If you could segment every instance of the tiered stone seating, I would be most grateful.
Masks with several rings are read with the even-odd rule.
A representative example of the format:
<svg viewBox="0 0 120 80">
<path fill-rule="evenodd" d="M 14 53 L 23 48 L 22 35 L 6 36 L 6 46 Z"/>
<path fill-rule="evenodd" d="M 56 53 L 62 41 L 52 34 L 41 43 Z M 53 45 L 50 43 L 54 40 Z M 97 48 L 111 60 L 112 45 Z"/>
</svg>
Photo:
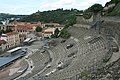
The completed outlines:
<svg viewBox="0 0 120 80">
<path fill-rule="evenodd" d="M 67 30 L 72 34 L 72 38 L 70 38 L 63 43 L 57 44 L 59 45 L 54 48 L 50 50 L 54 53 L 53 55 L 56 60 L 58 58 L 60 62 L 66 62 L 66 61 L 71 59 L 71 60 L 70 64 L 66 67 L 60 70 L 58 70 L 54 73 L 51 74 L 47 77 L 45 77 L 45 73 L 47 73 L 47 71 L 45 71 L 44 75 L 41 75 L 40 73 L 39 77 L 44 77 L 44 79 L 42 78 L 41 80 L 76 80 L 76 78 L 79 79 L 75 75 L 81 74 L 79 73 L 85 70 L 90 70 L 88 71 L 96 69 L 101 66 L 103 62 L 102 61 L 104 57 L 105 57 L 109 50 L 108 43 L 105 37 L 101 35 L 98 34 L 95 30 L 91 29 L 92 30 L 87 30 L 83 28 L 76 28 L 70 27 L 72 28 Z M 68 55 L 76 51 L 78 52 L 76 53 L 74 58 L 68 57 Z M 66 48 L 67 45 L 72 43 L 75 45 L 69 49 Z M 93 38 L 84 39 L 87 37 L 88 37 L 90 36 Z M 57 61 L 56 64 L 55 66 L 58 66 L 57 65 Z M 57 67 L 55 67 L 53 67 L 55 68 Z M 73 76 L 74 76 L 75 76 L 74 78 Z"/>
<path fill-rule="evenodd" d="M 106 55 L 104 55 L 107 51 L 104 49 L 107 47 L 105 42 L 103 38 L 100 38 L 100 41 L 99 38 L 97 42 L 96 40 L 95 43 L 91 45 L 86 44 L 88 43 L 81 37 L 86 37 L 84 36 L 80 37 L 82 38 L 80 42 L 81 42 L 80 45 L 81 46 L 82 43 L 83 45 L 84 46 L 79 48 L 81 49 L 79 50 L 83 49 L 80 54 L 83 53 L 82 57 L 81 55 L 79 59 L 78 58 L 78 63 L 76 60 L 73 64 L 73 67 L 71 67 L 72 65 L 69 66 L 72 68 L 66 68 L 62 74 L 62 72 L 55 75 L 59 75 L 59 77 L 57 79 L 61 78 L 61 80 L 63 76 L 63 78 L 67 76 L 68 77 L 70 77 L 72 73 L 74 76 L 76 73 L 81 71 L 83 69 L 88 66 L 88 67 L 94 65 L 98 62 L 102 60 L 101 59 Z M 96 67 L 97 69 L 97 66 L 93 67 L 95 68 Z M 52 78 L 55 76 L 54 74 Z M 89 32 L 88 33 L 89 35 Z M 87 49 L 84 49 L 85 48 Z"/>
<path fill-rule="evenodd" d="M 29 74 L 24 77 L 28 78 L 36 74 L 40 71 L 45 67 L 45 62 L 48 62 L 50 58 L 49 53 L 47 51 L 44 53 L 40 53 L 42 52 L 38 51 L 32 55 L 27 58 L 32 61 L 33 65 L 33 68 L 32 73 Z"/>
</svg>

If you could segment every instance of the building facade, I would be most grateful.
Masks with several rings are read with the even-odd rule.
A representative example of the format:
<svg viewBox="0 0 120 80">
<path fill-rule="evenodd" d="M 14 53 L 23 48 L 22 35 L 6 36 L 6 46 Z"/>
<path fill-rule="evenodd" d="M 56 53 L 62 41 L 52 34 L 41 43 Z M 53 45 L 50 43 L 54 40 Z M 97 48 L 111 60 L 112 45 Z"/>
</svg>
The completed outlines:
<svg viewBox="0 0 120 80">
<path fill-rule="evenodd" d="M 7 43 L 7 49 L 20 45 L 20 41 L 19 34 L 15 32 L 8 32 L 10 33 L 2 34 L 1 36 L 1 40 L 5 40 Z"/>
<path fill-rule="evenodd" d="M 26 35 L 24 34 L 19 34 L 20 42 L 20 43 L 24 43 L 22 42 L 26 39 Z"/>
<path fill-rule="evenodd" d="M 43 30 L 42 35 L 44 38 L 50 38 L 52 34 L 53 36 L 55 29 L 56 28 L 45 28 L 47 29 Z"/>
<path fill-rule="evenodd" d="M 5 51 L 7 47 L 7 44 L 5 40 L 0 40 L 0 51 Z"/>
</svg>

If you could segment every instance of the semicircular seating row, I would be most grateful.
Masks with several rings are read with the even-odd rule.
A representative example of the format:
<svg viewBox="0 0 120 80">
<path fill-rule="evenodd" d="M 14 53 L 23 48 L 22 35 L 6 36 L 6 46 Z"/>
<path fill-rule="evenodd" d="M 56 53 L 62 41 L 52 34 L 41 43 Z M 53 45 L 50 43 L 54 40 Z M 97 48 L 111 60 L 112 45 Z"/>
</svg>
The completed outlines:
<svg viewBox="0 0 120 80">
<path fill-rule="evenodd" d="M 71 78 L 71 77 L 76 75 L 83 71 L 84 70 L 92 70 L 97 68 L 101 66 L 103 58 L 105 57 L 109 50 L 108 43 L 105 37 L 101 35 L 98 34 L 95 30 L 91 29 L 92 30 L 87 30 L 83 28 L 74 28 L 76 27 L 69 29 L 69 31 L 72 35 L 72 38 L 69 38 L 66 42 L 62 43 L 61 43 L 57 46 L 51 50 L 54 54 L 55 58 L 60 58 L 59 60 L 62 62 L 64 62 L 70 58 L 70 59 L 72 58 L 67 56 L 76 50 L 78 52 L 76 53 L 74 58 L 72 57 L 73 60 L 72 60 L 71 64 L 67 67 L 63 69 L 60 71 L 56 71 L 56 72 L 52 74 L 47 77 L 43 77 L 45 78 L 43 79 L 42 80 L 46 79 L 44 80 L 62 80 L 66 79 L 64 80 Z M 92 36 L 94 40 L 93 39 L 92 43 L 89 43 L 90 40 L 85 39 L 85 37 L 90 37 L 88 36 Z M 65 47 L 69 44 L 71 44 L 71 43 L 75 45 L 72 48 L 68 49 Z M 41 76 L 37 77 L 37 78 L 41 79 Z M 99 38 L 95 38 L 97 37 L 99 36 Z"/>
</svg>

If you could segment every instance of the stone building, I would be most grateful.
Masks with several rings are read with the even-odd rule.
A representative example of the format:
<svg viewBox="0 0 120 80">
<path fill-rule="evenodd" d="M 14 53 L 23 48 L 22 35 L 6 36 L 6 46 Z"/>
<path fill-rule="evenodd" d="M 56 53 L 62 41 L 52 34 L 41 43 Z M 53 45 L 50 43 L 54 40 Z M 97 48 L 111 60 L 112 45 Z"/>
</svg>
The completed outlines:
<svg viewBox="0 0 120 80">
<path fill-rule="evenodd" d="M 5 40 L 0 40 L 0 51 L 5 51 L 5 50 L 7 46 L 7 44 Z"/>
<path fill-rule="evenodd" d="M 5 40 L 7 43 L 7 49 L 20 45 L 20 41 L 19 34 L 15 32 L 8 32 L 10 33 L 2 34 L 1 36 L 1 40 Z"/>
</svg>

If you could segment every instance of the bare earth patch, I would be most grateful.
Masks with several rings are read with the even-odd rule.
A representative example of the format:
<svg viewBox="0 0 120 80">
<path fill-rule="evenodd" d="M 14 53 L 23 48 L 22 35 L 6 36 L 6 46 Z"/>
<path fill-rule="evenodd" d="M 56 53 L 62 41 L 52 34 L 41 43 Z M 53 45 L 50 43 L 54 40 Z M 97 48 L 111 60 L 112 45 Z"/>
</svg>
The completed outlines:
<svg viewBox="0 0 120 80">
<path fill-rule="evenodd" d="M 0 79 L 3 78 L 10 76 L 16 73 L 21 67 L 20 62 L 21 64 L 21 60 L 19 60 L 14 63 L 5 68 L 1 70 L 0 71 Z"/>
</svg>

